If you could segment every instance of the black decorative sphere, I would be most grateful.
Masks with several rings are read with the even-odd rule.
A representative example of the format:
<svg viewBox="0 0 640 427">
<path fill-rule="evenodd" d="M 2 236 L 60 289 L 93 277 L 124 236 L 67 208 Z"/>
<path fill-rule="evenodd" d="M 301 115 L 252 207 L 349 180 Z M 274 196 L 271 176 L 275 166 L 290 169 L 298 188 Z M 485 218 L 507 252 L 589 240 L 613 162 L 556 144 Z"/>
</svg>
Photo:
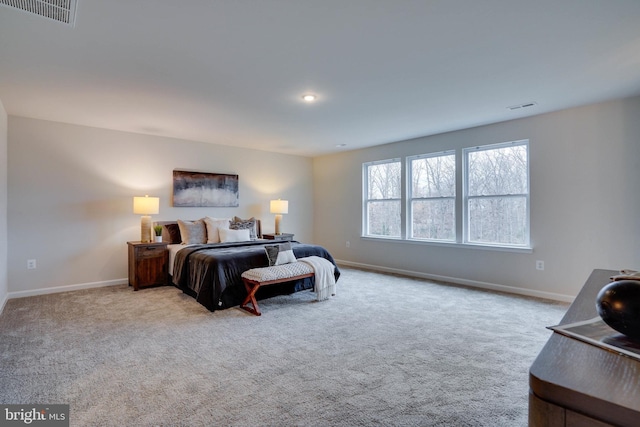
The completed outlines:
<svg viewBox="0 0 640 427">
<path fill-rule="evenodd" d="M 629 337 L 640 340 L 640 281 L 634 280 L 621 280 L 610 283 L 601 289 L 596 298 L 596 306 L 598 313 L 605 323 L 617 331 Z"/>
</svg>

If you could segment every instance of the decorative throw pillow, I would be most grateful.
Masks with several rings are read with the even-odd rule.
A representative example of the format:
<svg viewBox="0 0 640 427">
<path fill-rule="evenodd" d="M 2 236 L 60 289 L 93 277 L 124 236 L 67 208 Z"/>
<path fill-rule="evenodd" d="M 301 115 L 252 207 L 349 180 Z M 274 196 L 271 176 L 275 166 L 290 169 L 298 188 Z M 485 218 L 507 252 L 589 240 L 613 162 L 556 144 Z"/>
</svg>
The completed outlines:
<svg viewBox="0 0 640 427">
<path fill-rule="evenodd" d="M 207 238 L 207 243 L 220 243 L 219 230 L 221 228 L 229 229 L 230 219 L 228 218 L 213 218 L 208 216 L 204 218 L 205 226 L 206 224 Z"/>
<path fill-rule="evenodd" d="M 194 221 L 188 221 L 178 220 L 178 223 L 182 240 L 181 244 L 201 244 L 207 242 L 207 238 L 206 229 L 204 221 L 201 219 Z"/>
<path fill-rule="evenodd" d="M 163 234 L 163 241 L 167 241 L 171 244 L 180 244 L 182 241 L 181 235 L 178 223 L 172 223 L 163 225 L 164 229 Z"/>
<path fill-rule="evenodd" d="M 276 245 L 269 245 L 265 246 L 265 251 L 269 262 L 269 266 L 279 265 L 291 263 L 296 262 L 296 258 L 294 254 L 290 243 L 289 242 Z"/>
<path fill-rule="evenodd" d="M 250 231 L 247 229 L 243 229 L 237 230 L 231 229 L 219 228 L 218 230 L 221 242 L 225 243 L 230 242 L 241 242 L 250 241 Z"/>
<path fill-rule="evenodd" d="M 257 239 L 256 226 L 256 221 L 255 217 L 248 219 L 242 219 L 236 216 L 232 220 L 229 227 L 231 229 L 239 230 L 240 229 L 249 229 L 250 231 L 251 240 Z"/>
</svg>

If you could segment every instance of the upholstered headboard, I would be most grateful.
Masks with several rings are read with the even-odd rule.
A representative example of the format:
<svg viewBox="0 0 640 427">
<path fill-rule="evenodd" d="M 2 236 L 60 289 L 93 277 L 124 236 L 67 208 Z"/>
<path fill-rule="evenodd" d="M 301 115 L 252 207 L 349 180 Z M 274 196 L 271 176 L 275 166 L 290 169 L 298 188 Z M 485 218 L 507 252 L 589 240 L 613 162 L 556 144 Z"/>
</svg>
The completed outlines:
<svg viewBox="0 0 640 427">
<path fill-rule="evenodd" d="M 182 241 L 180 230 L 178 224 L 178 220 L 171 221 L 158 221 L 154 222 L 154 225 L 160 225 L 163 227 L 162 234 L 162 241 L 170 243 L 181 243 Z M 255 233 L 258 238 L 262 238 L 261 223 L 259 219 L 252 218 L 245 220 L 241 219 L 237 217 L 233 217 L 228 220 L 232 223 L 235 222 L 245 222 L 253 220 L 255 223 Z"/>
</svg>

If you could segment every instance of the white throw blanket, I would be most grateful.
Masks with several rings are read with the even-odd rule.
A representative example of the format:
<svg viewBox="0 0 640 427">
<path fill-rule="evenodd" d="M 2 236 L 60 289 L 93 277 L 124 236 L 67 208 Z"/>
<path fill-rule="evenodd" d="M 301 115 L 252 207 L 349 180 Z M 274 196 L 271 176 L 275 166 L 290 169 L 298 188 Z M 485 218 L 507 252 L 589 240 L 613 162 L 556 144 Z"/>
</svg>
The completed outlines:
<svg viewBox="0 0 640 427">
<path fill-rule="evenodd" d="M 322 301 L 336 294 L 336 283 L 334 274 L 335 266 L 331 262 L 324 258 L 317 256 L 311 256 L 309 257 L 298 258 L 297 261 L 304 262 L 310 265 L 314 269 L 315 279 L 315 290 L 318 301 Z"/>
</svg>

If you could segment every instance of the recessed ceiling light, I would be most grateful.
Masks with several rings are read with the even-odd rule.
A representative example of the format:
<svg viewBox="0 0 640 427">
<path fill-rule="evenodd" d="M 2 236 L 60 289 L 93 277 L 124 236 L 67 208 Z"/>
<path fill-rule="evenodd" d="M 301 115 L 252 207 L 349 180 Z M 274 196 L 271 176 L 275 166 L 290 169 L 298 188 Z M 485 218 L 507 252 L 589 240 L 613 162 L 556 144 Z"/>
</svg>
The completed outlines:
<svg viewBox="0 0 640 427">
<path fill-rule="evenodd" d="M 312 94 L 306 94 L 302 96 L 302 99 L 306 102 L 312 102 L 316 100 L 316 96 Z"/>
</svg>

